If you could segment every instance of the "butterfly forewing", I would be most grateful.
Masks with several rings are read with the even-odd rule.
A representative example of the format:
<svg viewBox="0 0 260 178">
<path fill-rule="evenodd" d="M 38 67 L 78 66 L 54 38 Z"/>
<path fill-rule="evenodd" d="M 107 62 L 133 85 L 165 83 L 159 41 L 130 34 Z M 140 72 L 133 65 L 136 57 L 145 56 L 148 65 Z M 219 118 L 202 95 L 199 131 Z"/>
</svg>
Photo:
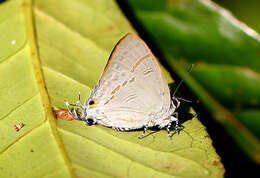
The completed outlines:
<svg viewBox="0 0 260 178">
<path fill-rule="evenodd" d="M 102 119 L 100 124 L 121 128 L 131 128 L 129 129 L 141 128 L 149 119 L 149 115 L 159 113 L 157 112 L 162 112 L 162 109 L 166 110 L 170 108 L 170 102 L 171 102 L 169 89 L 166 81 L 154 56 L 146 45 L 141 39 L 134 35 L 129 34 L 119 41 L 112 54 L 101 78 L 91 94 L 90 99 L 95 99 L 98 101 L 95 109 L 99 111 L 95 114 Z"/>
</svg>

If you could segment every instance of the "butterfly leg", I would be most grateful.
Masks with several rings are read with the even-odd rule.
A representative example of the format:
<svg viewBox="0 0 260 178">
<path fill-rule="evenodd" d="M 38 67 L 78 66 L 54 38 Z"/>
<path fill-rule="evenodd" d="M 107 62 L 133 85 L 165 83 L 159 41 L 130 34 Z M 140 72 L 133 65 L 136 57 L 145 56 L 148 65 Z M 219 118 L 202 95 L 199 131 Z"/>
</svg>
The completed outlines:
<svg viewBox="0 0 260 178">
<path fill-rule="evenodd" d="M 144 138 L 145 132 L 146 132 L 148 128 L 148 124 L 144 126 L 144 129 L 142 135 L 137 138 L 141 139 Z"/>
<path fill-rule="evenodd" d="M 172 122 L 170 122 L 167 126 L 167 128 L 166 128 L 168 132 L 168 137 L 171 141 L 172 137 L 170 134 L 170 130 Z"/>
<path fill-rule="evenodd" d="M 69 102 L 66 102 L 66 106 L 68 111 L 73 118 L 77 120 L 82 120 L 77 113 L 76 109 L 74 108 L 82 109 L 82 108 L 76 105 L 68 103 Z M 73 112 L 71 111 L 70 106 L 71 106 L 75 107 L 73 108 Z"/>
<path fill-rule="evenodd" d="M 81 93 L 79 91 L 78 98 L 78 102 L 77 100 L 76 105 L 79 104 L 81 108 L 83 108 L 83 104 L 81 102 L 81 96 L 80 98 Z"/>
<path fill-rule="evenodd" d="M 172 114 L 175 116 L 171 116 L 172 123 L 174 120 L 176 124 L 175 125 L 175 130 L 178 135 L 179 133 L 179 129 L 178 131 L 179 126 L 178 117 L 178 113 L 176 112 Z"/>
<path fill-rule="evenodd" d="M 70 108 L 69 108 L 71 104 L 67 102 L 66 101 L 66 106 L 68 111 L 70 114 L 71 115 L 76 119 L 78 119 L 77 116 L 76 116 L 71 112 Z"/>
<path fill-rule="evenodd" d="M 178 135 L 179 134 L 179 130 L 178 129 L 179 126 L 178 123 L 179 125 L 178 120 L 178 113 L 177 112 L 173 113 L 174 114 L 170 117 L 170 121 L 167 126 L 166 129 L 168 133 L 168 136 L 171 141 L 172 137 L 170 134 L 170 129 L 172 125 L 172 121 L 173 122 L 177 123 L 175 125 L 175 131 Z"/>
</svg>

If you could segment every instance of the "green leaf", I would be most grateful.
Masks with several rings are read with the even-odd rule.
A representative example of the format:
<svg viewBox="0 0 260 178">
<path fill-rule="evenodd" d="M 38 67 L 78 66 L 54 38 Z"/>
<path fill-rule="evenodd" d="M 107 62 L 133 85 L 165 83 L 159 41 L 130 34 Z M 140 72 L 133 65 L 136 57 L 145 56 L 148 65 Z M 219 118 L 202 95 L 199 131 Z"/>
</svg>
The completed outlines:
<svg viewBox="0 0 260 178">
<path fill-rule="evenodd" d="M 259 128 L 260 124 L 260 79 L 259 75 L 260 67 L 260 36 L 254 31 L 237 20 L 227 11 L 208 0 L 153 1 L 137 0 L 127 0 L 137 18 L 165 56 L 168 63 L 174 71 L 183 77 L 185 73 L 184 69 L 192 63 L 196 64 L 187 82 L 191 89 L 199 96 L 202 103 L 215 119 L 221 123 L 240 146 L 253 160 L 260 163 L 260 132 Z"/>
<path fill-rule="evenodd" d="M 100 126 L 87 126 L 81 122 L 56 120 L 53 115 L 52 108 L 65 108 L 65 101 L 75 102 L 79 90 L 85 99 L 99 78 L 107 61 L 111 50 L 118 40 L 128 32 L 135 33 L 134 29 L 129 24 L 114 1 L 108 0 L 95 1 L 91 0 L 60 1 L 44 0 L 39 0 L 32 2 L 28 0 L 11 0 L 0 4 L 0 28 L 3 32 L 0 38 L 0 105 L 0 177 L 153 177 L 223 177 L 224 169 L 207 133 L 204 126 L 196 118 L 188 119 L 183 124 L 184 129 L 178 135 L 174 135 L 172 142 L 168 139 L 166 130 L 157 131 L 151 130 L 147 131 L 148 136 L 141 140 L 137 138 L 143 131 L 119 132 L 112 129 Z M 24 122 L 24 126 L 17 132 L 13 126 Z M 169 82 L 173 81 L 169 74 L 164 70 Z M 195 115 L 193 110 L 189 109 L 191 114 Z"/>
</svg>

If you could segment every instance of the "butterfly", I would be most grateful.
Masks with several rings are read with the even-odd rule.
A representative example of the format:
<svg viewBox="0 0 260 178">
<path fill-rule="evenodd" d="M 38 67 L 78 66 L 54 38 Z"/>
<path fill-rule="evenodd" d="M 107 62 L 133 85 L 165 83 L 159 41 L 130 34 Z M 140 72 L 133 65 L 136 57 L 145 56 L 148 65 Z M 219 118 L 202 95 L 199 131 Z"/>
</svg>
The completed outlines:
<svg viewBox="0 0 260 178">
<path fill-rule="evenodd" d="M 76 104 L 70 104 L 66 101 L 66 105 L 69 112 L 75 119 L 83 121 L 88 125 L 97 124 L 115 129 L 121 131 L 129 131 L 143 128 L 143 134 L 138 138 L 143 138 L 147 129 L 156 126 L 161 129 L 165 127 L 168 132 L 168 136 L 171 140 L 170 130 L 173 122 L 176 122 L 174 127 L 178 134 L 178 114 L 176 111 L 180 104 L 179 100 L 176 96 L 171 97 L 169 87 L 164 75 L 161 70 L 156 58 L 144 41 L 134 34 L 126 34 L 115 46 L 109 58 L 106 66 L 99 80 L 89 96 L 84 102 L 84 104 L 81 103 L 79 93 L 79 99 Z M 74 109 L 70 109 L 71 105 Z"/>
</svg>

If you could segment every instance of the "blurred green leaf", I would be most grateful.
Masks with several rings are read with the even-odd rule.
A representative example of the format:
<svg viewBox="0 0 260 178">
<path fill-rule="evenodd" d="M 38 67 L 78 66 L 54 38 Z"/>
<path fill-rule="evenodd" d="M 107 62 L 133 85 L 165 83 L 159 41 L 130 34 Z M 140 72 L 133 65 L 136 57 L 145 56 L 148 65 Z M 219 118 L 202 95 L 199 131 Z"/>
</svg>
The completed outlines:
<svg viewBox="0 0 260 178">
<path fill-rule="evenodd" d="M 241 1 L 233 0 L 213 0 L 222 6 L 228 9 L 240 20 L 244 22 L 255 30 L 259 33 L 260 31 L 260 22 L 259 24 L 260 10 L 259 12 L 260 1 L 258 0 Z"/>
<path fill-rule="evenodd" d="M 183 76 L 187 67 L 192 63 L 196 64 L 190 78 L 186 80 L 190 87 L 200 98 L 205 107 L 211 112 L 213 117 L 226 127 L 227 130 L 233 137 L 240 146 L 251 158 L 260 164 L 260 145 L 259 140 L 260 132 L 259 128 L 260 124 L 260 79 L 259 75 L 260 67 L 260 38 L 257 33 L 237 20 L 227 11 L 208 0 L 193 0 L 163 1 L 127 0 L 137 18 L 147 32 L 165 56 L 168 63 L 174 71 Z"/>
<path fill-rule="evenodd" d="M 33 8 L 30 0 L 11 0 L 0 4 L 0 27 L 5 33 L 1 37 L 0 45 L 1 49 L 0 58 L 0 171 L 1 177 L 120 177 L 219 177 L 223 176 L 224 168 L 203 125 L 195 117 L 183 123 L 184 129 L 170 141 L 167 136 L 167 131 L 163 130 L 155 132 L 151 130 L 147 131 L 148 136 L 141 140 L 137 138 L 143 131 L 123 132 L 118 132 L 112 129 L 100 126 L 88 126 L 78 121 L 56 121 L 52 112 L 52 107 L 64 109 L 66 100 L 72 103 L 77 99 L 77 95 L 80 90 L 83 98 L 88 96 L 98 79 L 105 65 L 111 50 L 118 40 L 128 32 L 135 32 L 118 8 L 114 1 L 106 0 L 95 1 L 89 0 L 68 1 L 38 0 L 33 2 Z M 15 131 L 13 126 L 22 122 L 26 125 L 19 132 Z M 164 70 L 168 79 L 172 81 L 168 73 Z M 195 115 L 194 111 L 190 110 L 191 114 Z"/>
</svg>

